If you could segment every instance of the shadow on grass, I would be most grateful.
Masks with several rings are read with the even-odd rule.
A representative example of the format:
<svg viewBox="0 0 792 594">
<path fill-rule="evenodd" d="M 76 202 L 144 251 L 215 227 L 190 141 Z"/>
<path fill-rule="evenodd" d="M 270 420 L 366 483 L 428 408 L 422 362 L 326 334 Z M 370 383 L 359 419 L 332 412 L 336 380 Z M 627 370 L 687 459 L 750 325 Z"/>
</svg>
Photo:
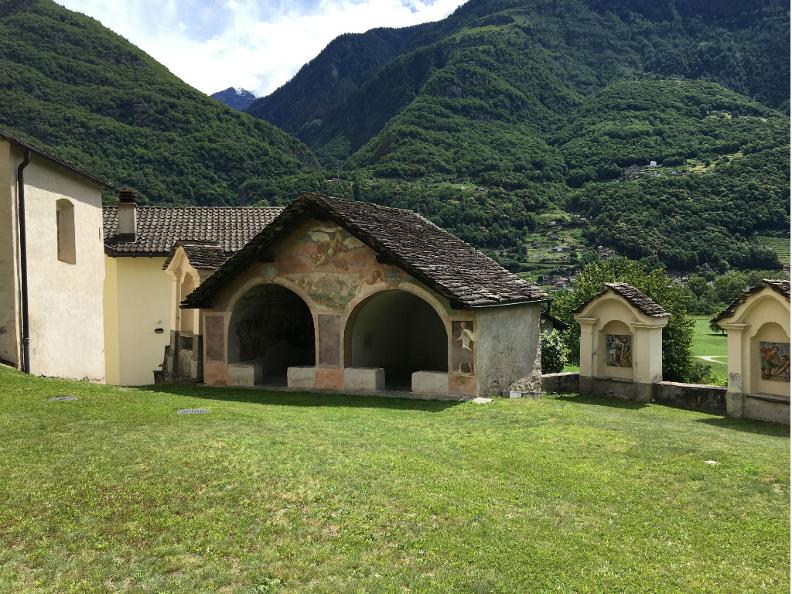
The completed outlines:
<svg viewBox="0 0 792 594">
<path fill-rule="evenodd" d="M 758 434 L 785 437 L 790 436 L 790 430 L 788 426 L 756 420 L 727 418 L 715 418 L 697 419 L 696 422 L 707 424 L 712 426 Z"/>
<path fill-rule="evenodd" d="M 459 401 L 447 400 L 427 400 L 389 396 L 350 395 L 344 394 L 301 392 L 293 392 L 258 389 L 220 388 L 200 386 L 190 386 L 170 384 L 140 386 L 141 391 L 157 392 L 210 400 L 260 404 L 274 406 L 367 408 L 414 410 L 428 412 L 440 412 L 463 403 Z"/>
<path fill-rule="evenodd" d="M 556 395 L 554 393 L 553 398 L 562 401 L 584 404 L 589 404 L 614 408 L 629 409 L 640 409 L 646 407 L 646 403 L 624 400 L 612 397 L 591 395 L 570 394 Z"/>
</svg>

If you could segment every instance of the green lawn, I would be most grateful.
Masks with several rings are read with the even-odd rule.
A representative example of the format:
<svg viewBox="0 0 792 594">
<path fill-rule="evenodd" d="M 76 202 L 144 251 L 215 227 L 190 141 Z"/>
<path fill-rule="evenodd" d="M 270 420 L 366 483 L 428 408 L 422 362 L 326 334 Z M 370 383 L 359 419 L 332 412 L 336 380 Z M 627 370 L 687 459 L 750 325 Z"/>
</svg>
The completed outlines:
<svg viewBox="0 0 792 594">
<path fill-rule="evenodd" d="M 503 399 L 484 405 L 201 388 L 127 389 L 27 377 L 0 367 L 0 591 L 268 592 L 272 591 L 367 592 L 425 591 L 688 592 L 789 592 L 789 440 L 786 428 L 649 405 L 567 396 L 530 400 Z M 206 406 L 209 414 L 181 416 L 176 409 Z M 78 402 L 49 402 L 48 396 L 77 394 Z"/>
<path fill-rule="evenodd" d="M 728 373 L 727 358 L 727 339 L 725 334 L 715 333 L 710 329 L 709 324 L 712 316 L 692 316 L 695 321 L 694 335 L 691 347 L 691 353 L 697 362 L 703 363 L 709 367 L 718 384 L 726 385 Z"/>
</svg>

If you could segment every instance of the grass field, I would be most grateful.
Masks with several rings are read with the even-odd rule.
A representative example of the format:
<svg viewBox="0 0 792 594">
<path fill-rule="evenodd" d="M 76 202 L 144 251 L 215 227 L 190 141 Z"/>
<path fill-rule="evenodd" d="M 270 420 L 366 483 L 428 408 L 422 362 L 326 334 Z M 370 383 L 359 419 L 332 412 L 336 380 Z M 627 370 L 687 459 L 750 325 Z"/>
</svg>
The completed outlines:
<svg viewBox="0 0 792 594">
<path fill-rule="evenodd" d="M 485 405 L 202 388 L 128 389 L 27 377 L 0 367 L 0 590 L 12 592 L 275 592 L 517 591 L 596 592 L 789 592 L 789 440 L 786 428 L 651 405 L 568 396 L 529 400 L 500 399 Z M 206 415 L 176 415 L 177 408 L 206 407 Z M 77 402 L 51 402 L 49 396 L 75 394 Z"/>
<path fill-rule="evenodd" d="M 709 325 L 712 316 L 693 316 L 695 324 L 693 341 L 691 347 L 691 353 L 695 358 L 695 360 L 708 366 L 719 385 L 726 385 L 728 373 L 727 342 L 726 335 L 712 332 Z"/>
</svg>

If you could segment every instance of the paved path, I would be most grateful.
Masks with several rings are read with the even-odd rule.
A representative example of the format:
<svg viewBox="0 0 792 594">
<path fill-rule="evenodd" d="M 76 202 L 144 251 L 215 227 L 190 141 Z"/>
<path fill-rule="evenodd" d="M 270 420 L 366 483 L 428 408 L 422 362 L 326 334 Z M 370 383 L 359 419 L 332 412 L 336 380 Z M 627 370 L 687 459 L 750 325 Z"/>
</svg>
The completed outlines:
<svg viewBox="0 0 792 594">
<path fill-rule="evenodd" d="M 727 365 L 725 361 L 719 361 L 718 359 L 726 358 L 726 356 L 698 356 L 696 357 L 710 363 L 723 365 Z"/>
</svg>

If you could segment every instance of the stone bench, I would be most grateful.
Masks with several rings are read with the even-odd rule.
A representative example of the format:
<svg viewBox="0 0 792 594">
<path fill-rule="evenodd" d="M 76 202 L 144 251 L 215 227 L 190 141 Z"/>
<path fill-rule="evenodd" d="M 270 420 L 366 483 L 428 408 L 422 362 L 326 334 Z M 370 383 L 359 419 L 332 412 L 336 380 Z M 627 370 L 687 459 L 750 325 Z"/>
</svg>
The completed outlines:
<svg viewBox="0 0 792 594">
<path fill-rule="evenodd" d="M 385 373 L 383 368 L 344 368 L 344 389 L 352 391 L 379 391 L 384 389 L 385 385 Z"/>
<path fill-rule="evenodd" d="M 262 372 L 262 367 L 260 362 L 251 362 L 247 363 L 232 363 L 228 365 L 228 386 L 254 386 L 257 382 L 261 380 Z"/>
<path fill-rule="evenodd" d="M 429 371 L 417 371 L 412 373 L 411 382 L 411 391 L 415 393 L 428 394 L 436 394 L 447 395 L 449 392 L 449 380 L 447 372 Z"/>
<path fill-rule="evenodd" d="M 287 368 L 287 384 L 288 388 L 299 389 L 313 389 L 315 386 L 316 368 L 313 366 L 295 366 Z"/>
</svg>

